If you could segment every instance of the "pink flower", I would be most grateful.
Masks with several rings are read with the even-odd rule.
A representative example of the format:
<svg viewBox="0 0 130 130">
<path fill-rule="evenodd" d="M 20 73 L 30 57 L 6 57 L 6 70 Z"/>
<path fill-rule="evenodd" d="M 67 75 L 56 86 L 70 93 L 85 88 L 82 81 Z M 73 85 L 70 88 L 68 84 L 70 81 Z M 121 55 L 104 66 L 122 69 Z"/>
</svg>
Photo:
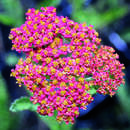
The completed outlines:
<svg viewBox="0 0 130 130">
<path fill-rule="evenodd" d="M 56 9 L 53 7 L 49 7 L 43 8 L 42 6 L 41 11 L 33 9 L 29 9 L 26 15 L 27 15 L 25 23 L 21 27 L 12 29 L 9 38 L 12 40 L 13 44 L 12 48 L 19 52 L 24 52 L 26 55 L 26 60 L 20 59 L 14 70 L 13 68 L 11 75 L 17 78 L 17 83 L 21 86 L 23 83 L 27 88 L 33 95 L 30 100 L 35 104 L 38 103 L 39 105 L 37 109 L 37 112 L 44 115 L 52 116 L 55 110 L 57 111 L 57 119 L 59 122 L 63 120 L 67 123 L 74 123 L 74 118 L 79 115 L 79 108 L 86 109 L 86 105 L 87 105 L 93 101 L 93 98 L 89 91 L 92 87 L 96 88 L 98 93 L 104 94 L 108 94 L 113 95 L 117 89 L 118 86 L 124 82 L 122 69 L 125 67 L 117 60 L 118 55 L 113 53 L 114 49 L 110 47 L 106 46 L 100 46 L 100 40 L 102 39 L 98 38 L 98 33 L 94 30 L 92 25 L 87 26 L 84 24 L 79 24 L 62 16 L 56 16 Z M 91 77 L 90 81 L 87 80 L 87 77 Z"/>
</svg>

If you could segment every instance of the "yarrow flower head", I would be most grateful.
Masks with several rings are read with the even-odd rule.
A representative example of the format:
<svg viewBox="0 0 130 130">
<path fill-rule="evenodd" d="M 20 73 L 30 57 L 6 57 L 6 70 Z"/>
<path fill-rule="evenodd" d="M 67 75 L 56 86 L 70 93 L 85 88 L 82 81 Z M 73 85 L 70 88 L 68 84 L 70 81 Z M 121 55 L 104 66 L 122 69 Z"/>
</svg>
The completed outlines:
<svg viewBox="0 0 130 130">
<path fill-rule="evenodd" d="M 53 7 L 49 7 L 43 8 L 42 6 L 41 11 L 33 9 L 29 9 L 26 15 L 27 15 L 25 23 L 20 27 L 11 29 L 11 32 L 9 36 L 13 43 L 12 49 L 20 52 L 24 52 L 26 55 L 25 61 L 21 58 L 16 66 L 12 71 L 11 75 L 15 77 L 19 86 L 25 85 L 28 90 L 32 93 L 31 100 L 34 104 L 38 104 L 37 110 L 38 114 L 52 116 L 55 110 L 57 113 L 57 120 L 60 122 L 64 120 L 67 124 L 68 122 L 74 123 L 74 118 L 79 115 L 79 108 L 87 109 L 85 107 L 95 99 L 92 96 L 89 92 L 92 88 L 96 89 L 97 93 L 104 94 L 114 95 L 119 85 L 125 82 L 123 78 L 124 74 L 121 70 L 125 67 L 118 60 L 118 55 L 113 53 L 115 52 L 113 48 L 106 46 L 100 45 L 101 40 L 98 36 L 98 32 L 94 30 L 92 25 L 87 26 L 85 23 L 81 24 L 75 22 L 71 20 L 66 17 L 56 15 L 56 9 Z"/>
</svg>

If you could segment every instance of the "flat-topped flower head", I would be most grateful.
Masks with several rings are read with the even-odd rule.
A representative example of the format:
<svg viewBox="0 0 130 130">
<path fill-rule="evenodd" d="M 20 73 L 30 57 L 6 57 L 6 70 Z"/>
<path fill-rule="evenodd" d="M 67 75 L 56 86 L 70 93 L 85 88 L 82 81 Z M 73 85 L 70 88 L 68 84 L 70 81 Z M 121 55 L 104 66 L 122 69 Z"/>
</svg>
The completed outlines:
<svg viewBox="0 0 130 130">
<path fill-rule="evenodd" d="M 114 53 L 114 49 L 110 47 L 100 45 L 101 40 L 98 36 L 98 33 L 94 30 L 92 25 L 87 26 L 85 23 L 79 24 L 71 20 L 66 17 L 56 15 L 56 9 L 53 7 L 49 7 L 43 8 L 42 6 L 41 11 L 33 9 L 29 9 L 26 15 L 27 15 L 25 23 L 21 27 L 12 29 L 9 38 L 12 40 L 13 44 L 12 48 L 19 52 L 24 52 L 26 55 L 26 60 L 20 59 L 14 70 L 13 68 L 11 75 L 17 78 L 17 82 L 20 87 L 23 83 L 29 91 L 33 94 L 31 101 L 35 104 L 39 104 L 37 110 L 38 114 L 52 116 L 55 110 L 57 113 L 57 120 L 60 122 L 64 120 L 67 124 L 68 122 L 74 123 L 74 118 L 79 115 L 79 108 L 86 109 L 86 106 L 93 101 L 93 98 L 89 91 L 91 88 L 95 88 L 98 92 L 105 95 L 106 94 L 114 95 L 115 92 L 120 84 L 124 83 L 123 77 L 124 73 L 122 71 L 124 67 L 117 59 L 118 55 Z"/>
</svg>

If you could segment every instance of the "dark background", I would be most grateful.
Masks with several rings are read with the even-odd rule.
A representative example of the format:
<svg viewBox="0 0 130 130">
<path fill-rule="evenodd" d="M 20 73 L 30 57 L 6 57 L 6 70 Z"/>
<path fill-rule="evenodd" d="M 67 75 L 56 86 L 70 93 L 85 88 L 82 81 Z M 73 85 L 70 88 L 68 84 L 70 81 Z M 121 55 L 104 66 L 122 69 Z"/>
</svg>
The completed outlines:
<svg viewBox="0 0 130 130">
<path fill-rule="evenodd" d="M 102 39 L 102 44 L 112 46 L 120 56 L 119 61 L 124 64 L 126 69 L 124 70 L 125 74 L 126 85 L 120 87 L 116 95 L 112 97 L 107 96 L 95 95 L 95 101 L 89 105 L 87 111 L 80 110 L 80 116 L 76 119 L 76 123 L 72 126 L 74 130 L 108 130 L 106 129 L 115 130 L 130 130 L 130 0 L 0 0 L 0 130 L 45 130 L 49 129 L 45 123 L 38 119 L 35 113 L 29 111 L 25 111 L 17 113 L 10 113 L 9 108 L 10 104 L 16 99 L 27 94 L 23 87 L 19 88 L 14 78 L 10 77 L 11 70 L 17 62 L 21 56 L 23 55 L 11 50 L 12 43 L 8 38 L 11 28 L 19 26 L 24 23 L 25 19 L 25 15 L 24 15 L 28 8 L 34 8 L 38 9 L 43 6 L 53 6 L 57 8 L 57 15 L 61 15 L 66 16 L 75 21 L 81 23 L 85 22 L 88 24 L 92 24 L 99 34 Z"/>
</svg>

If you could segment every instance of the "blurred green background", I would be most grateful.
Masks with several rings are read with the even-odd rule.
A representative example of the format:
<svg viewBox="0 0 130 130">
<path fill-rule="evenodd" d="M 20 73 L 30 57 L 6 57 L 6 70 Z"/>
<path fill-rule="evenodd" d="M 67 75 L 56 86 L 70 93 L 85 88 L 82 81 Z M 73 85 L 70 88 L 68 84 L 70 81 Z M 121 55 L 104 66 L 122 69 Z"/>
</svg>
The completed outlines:
<svg viewBox="0 0 130 130">
<path fill-rule="evenodd" d="M 10 113 L 9 108 L 10 104 L 16 99 L 24 95 L 28 95 L 24 88 L 19 88 L 17 84 L 15 83 L 15 79 L 10 77 L 10 71 L 14 66 L 17 62 L 19 58 L 24 55 L 11 50 L 12 43 L 8 38 L 9 33 L 11 28 L 19 26 L 24 23 L 25 19 L 25 13 L 28 8 L 35 8 L 40 9 L 40 7 L 53 6 L 57 8 L 57 15 L 61 15 L 66 16 L 75 21 L 81 23 L 85 22 L 89 25 L 90 24 L 94 25 L 94 28 L 98 31 L 100 36 L 102 39 L 102 44 L 112 46 L 120 56 L 119 61 L 124 64 L 126 68 L 124 72 L 125 72 L 126 76 L 125 75 L 126 84 L 120 87 L 117 94 L 111 98 L 109 97 L 103 97 L 97 96 L 95 102 L 90 106 L 88 111 L 84 112 L 81 111 L 81 115 L 76 121 L 73 127 L 74 130 L 84 130 L 105 129 L 109 129 L 113 130 L 117 129 L 125 130 L 130 129 L 130 67 L 130 0 L 0 0 L 0 130 L 45 130 L 49 129 L 45 123 L 38 119 L 35 113 L 29 111 L 25 111 L 17 113 Z"/>
</svg>

